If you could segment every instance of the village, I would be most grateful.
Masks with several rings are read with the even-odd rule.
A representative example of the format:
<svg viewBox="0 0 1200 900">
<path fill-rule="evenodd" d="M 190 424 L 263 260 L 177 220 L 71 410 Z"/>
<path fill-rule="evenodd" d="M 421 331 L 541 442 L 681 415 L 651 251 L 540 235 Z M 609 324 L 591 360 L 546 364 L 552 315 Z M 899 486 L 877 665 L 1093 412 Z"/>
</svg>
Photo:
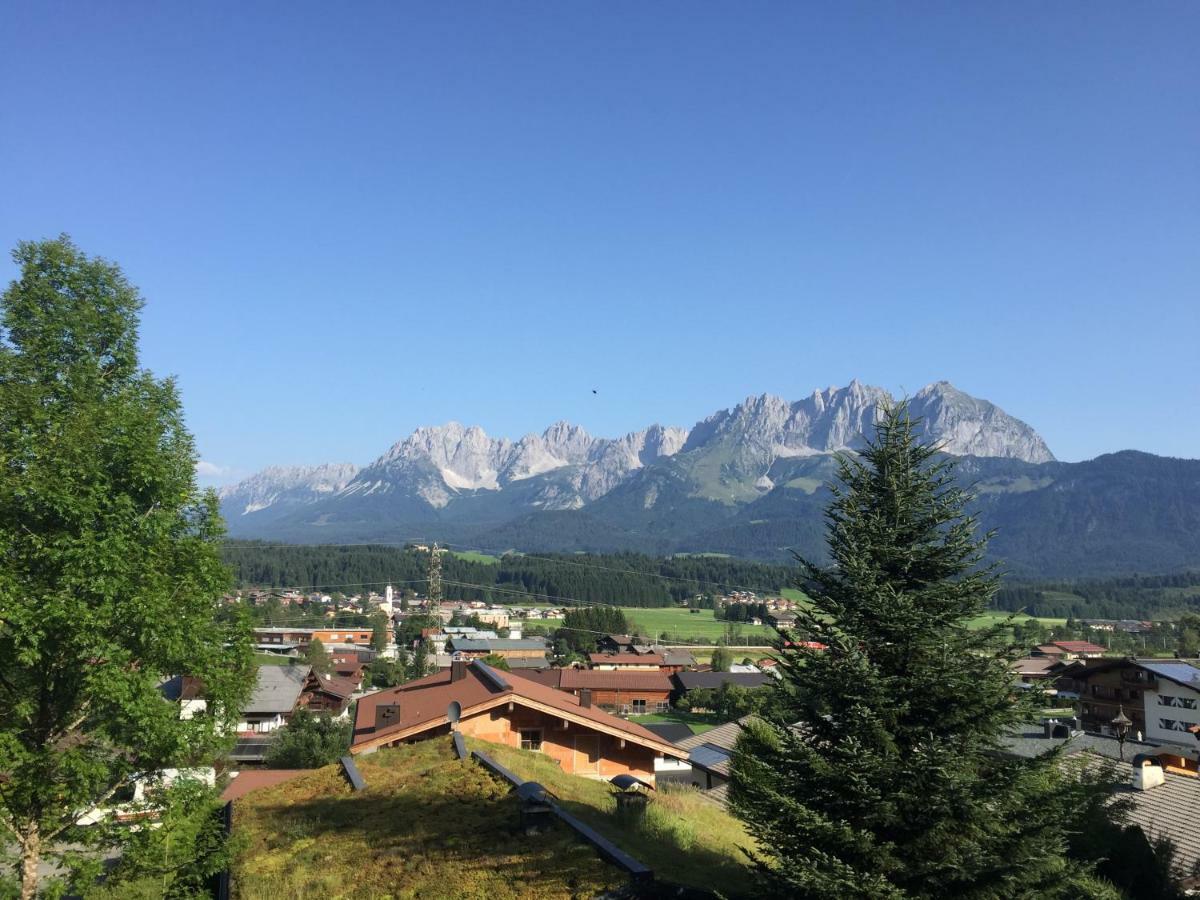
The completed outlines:
<svg viewBox="0 0 1200 900">
<path fill-rule="evenodd" d="M 467 741 L 488 759 L 489 748 L 546 759 L 563 776 L 609 783 L 615 796 L 631 790 L 643 805 L 682 789 L 721 807 L 726 803 L 731 759 L 739 734 L 765 707 L 779 672 L 776 652 L 762 649 L 736 663 L 693 648 L 660 644 L 645 636 L 594 634 L 587 658 L 556 659 L 550 634 L 527 634 L 530 623 L 563 621 L 566 609 L 505 606 L 397 595 L 389 585 L 382 594 L 351 598 L 329 613 L 365 612 L 364 601 L 388 618 L 383 641 L 377 628 L 328 625 L 321 627 L 259 626 L 252 633 L 260 661 L 254 690 L 240 717 L 236 742 L 224 768 L 214 772 L 235 812 L 257 793 L 304 776 L 306 769 L 276 770 L 266 765 L 273 743 L 301 710 L 348 724 L 350 737 L 340 764 L 348 786 L 359 783 L 363 758 L 427 741 Z M 1032 757 L 1060 747 L 1069 756 L 1085 754 L 1128 769 L 1121 792 L 1132 804 L 1131 818 L 1149 834 L 1173 841 L 1180 872 L 1200 864 L 1200 836 L 1192 829 L 1190 812 L 1200 800 L 1200 668 L 1185 660 L 1143 659 L 1114 655 L 1103 645 L 1084 640 L 1059 640 L 1037 645 L 1012 665 L 1014 688 L 1043 696 L 1042 716 L 1006 737 L 1002 753 Z M 375 661 L 418 653 L 426 649 L 426 670 L 393 687 L 372 687 L 370 674 Z M 164 683 L 164 693 L 186 718 L 204 707 L 203 685 L 182 674 Z M 629 823 L 614 810 L 598 823 L 617 847 Z M 333 606 L 329 595 L 284 594 L 277 599 L 298 606 Z M 820 654 L 824 645 L 797 638 L 781 625 L 785 646 Z M 328 657 L 328 665 L 311 665 L 313 647 Z M 263 594 L 248 592 L 242 602 L 263 602 Z M 1150 623 L 1113 623 L 1113 627 L 1148 627 Z M 413 621 L 442 623 L 405 630 Z"/>
</svg>

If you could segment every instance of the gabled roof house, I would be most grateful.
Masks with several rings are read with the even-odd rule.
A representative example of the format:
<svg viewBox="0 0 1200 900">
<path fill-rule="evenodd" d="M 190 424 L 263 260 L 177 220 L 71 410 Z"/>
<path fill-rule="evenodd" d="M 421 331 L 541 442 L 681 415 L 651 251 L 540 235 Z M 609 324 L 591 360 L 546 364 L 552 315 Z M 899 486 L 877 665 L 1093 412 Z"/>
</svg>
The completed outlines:
<svg viewBox="0 0 1200 900">
<path fill-rule="evenodd" d="M 369 753 L 381 747 L 450 733 L 453 728 L 467 736 L 549 755 L 567 773 L 605 779 L 628 773 L 653 783 L 657 761 L 686 759 L 686 753 L 645 728 L 609 714 L 593 706 L 589 692 L 577 697 L 521 676 L 518 672 L 500 672 L 479 661 L 456 661 L 451 668 L 396 688 L 365 696 L 358 702 L 351 754 Z"/>
</svg>

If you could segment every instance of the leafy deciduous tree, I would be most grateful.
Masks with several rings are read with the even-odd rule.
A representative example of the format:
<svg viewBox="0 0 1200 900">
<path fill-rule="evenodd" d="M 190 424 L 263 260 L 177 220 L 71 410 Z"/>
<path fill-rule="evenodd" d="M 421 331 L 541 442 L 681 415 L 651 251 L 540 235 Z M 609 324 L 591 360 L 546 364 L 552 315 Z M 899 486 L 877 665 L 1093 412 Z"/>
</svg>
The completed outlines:
<svg viewBox="0 0 1200 900">
<path fill-rule="evenodd" d="M 39 861 L 66 843 L 91 837 L 74 826 L 80 814 L 110 798 L 137 773 L 202 759 L 222 742 L 217 725 L 232 725 L 252 682 L 248 629 L 236 621 L 217 621 L 217 603 L 229 577 L 217 554 L 222 528 L 215 495 L 198 491 L 195 481 L 196 456 L 173 381 L 156 379 L 140 367 L 136 350 L 140 295 L 115 265 L 85 255 L 65 238 L 19 245 L 13 255 L 21 273 L 3 295 L 0 325 L 0 833 L 20 845 L 21 896 L 27 900 L 37 893 Z M 186 721 L 158 689 L 164 675 L 191 674 L 204 683 L 208 709 Z"/>
</svg>

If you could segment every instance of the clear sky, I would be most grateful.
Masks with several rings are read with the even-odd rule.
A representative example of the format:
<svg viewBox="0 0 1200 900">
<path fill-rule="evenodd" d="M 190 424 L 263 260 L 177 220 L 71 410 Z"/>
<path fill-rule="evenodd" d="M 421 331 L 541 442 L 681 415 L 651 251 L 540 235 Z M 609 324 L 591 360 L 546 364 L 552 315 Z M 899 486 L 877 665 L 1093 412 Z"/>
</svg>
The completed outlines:
<svg viewBox="0 0 1200 900">
<path fill-rule="evenodd" d="M 0 20 L 0 245 L 67 232 L 87 251 L 117 260 L 147 297 L 142 336 L 144 361 L 158 373 L 177 375 L 202 458 L 223 479 L 273 463 L 369 461 L 418 425 L 457 420 L 514 438 L 564 417 L 610 437 L 655 422 L 684 425 L 762 391 L 793 398 L 855 378 L 899 391 L 944 378 L 1030 422 L 1069 461 L 1128 447 L 1177 456 L 1200 457 L 1200 3 L 1193 2 L 809 3 L 19 3 L 6 0 Z"/>
</svg>

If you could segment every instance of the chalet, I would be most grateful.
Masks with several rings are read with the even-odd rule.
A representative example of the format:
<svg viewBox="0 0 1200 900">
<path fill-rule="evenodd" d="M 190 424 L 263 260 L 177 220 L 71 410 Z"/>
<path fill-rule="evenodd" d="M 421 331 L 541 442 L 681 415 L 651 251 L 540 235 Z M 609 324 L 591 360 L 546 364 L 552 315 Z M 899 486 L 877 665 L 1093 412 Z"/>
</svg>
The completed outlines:
<svg viewBox="0 0 1200 900">
<path fill-rule="evenodd" d="M 649 671 L 658 672 L 667 662 L 662 655 L 655 653 L 595 653 L 589 655 L 589 662 L 592 668 L 598 670 L 618 670 Z"/>
<path fill-rule="evenodd" d="M 1197 747 L 1189 728 L 1200 725 L 1200 669 L 1182 661 L 1121 659 L 1073 669 L 1069 674 L 1074 681 L 1080 696 L 1080 717 L 1084 730 L 1115 735 L 1113 720 L 1121 710 L 1131 721 L 1130 732 L 1151 741 L 1164 744 L 1180 744 L 1189 749 Z"/>
<path fill-rule="evenodd" d="M 452 729 L 472 737 L 548 755 L 567 773 L 605 779 L 628 773 L 653 784 L 658 760 L 684 760 L 686 753 L 644 728 L 611 715 L 592 705 L 590 695 L 575 697 L 512 672 L 500 672 L 477 660 L 470 663 L 457 660 L 450 669 L 396 688 L 365 696 L 358 702 L 351 754 L 369 753 L 381 747 L 448 734 Z"/>
<path fill-rule="evenodd" d="M 346 714 L 351 700 L 361 685 L 361 669 L 358 679 L 334 674 L 319 675 L 315 672 L 310 672 L 301 695 L 300 703 L 311 711 L 328 713 L 336 718 Z"/>
<path fill-rule="evenodd" d="M 659 671 L 562 669 L 558 689 L 581 697 L 585 691 L 590 693 L 592 702 L 601 708 L 627 715 L 636 715 L 667 710 L 673 686 L 669 676 Z"/>
<path fill-rule="evenodd" d="M 635 639 L 628 635 L 604 634 L 597 639 L 597 648 L 602 653 L 635 653 Z"/>
</svg>

